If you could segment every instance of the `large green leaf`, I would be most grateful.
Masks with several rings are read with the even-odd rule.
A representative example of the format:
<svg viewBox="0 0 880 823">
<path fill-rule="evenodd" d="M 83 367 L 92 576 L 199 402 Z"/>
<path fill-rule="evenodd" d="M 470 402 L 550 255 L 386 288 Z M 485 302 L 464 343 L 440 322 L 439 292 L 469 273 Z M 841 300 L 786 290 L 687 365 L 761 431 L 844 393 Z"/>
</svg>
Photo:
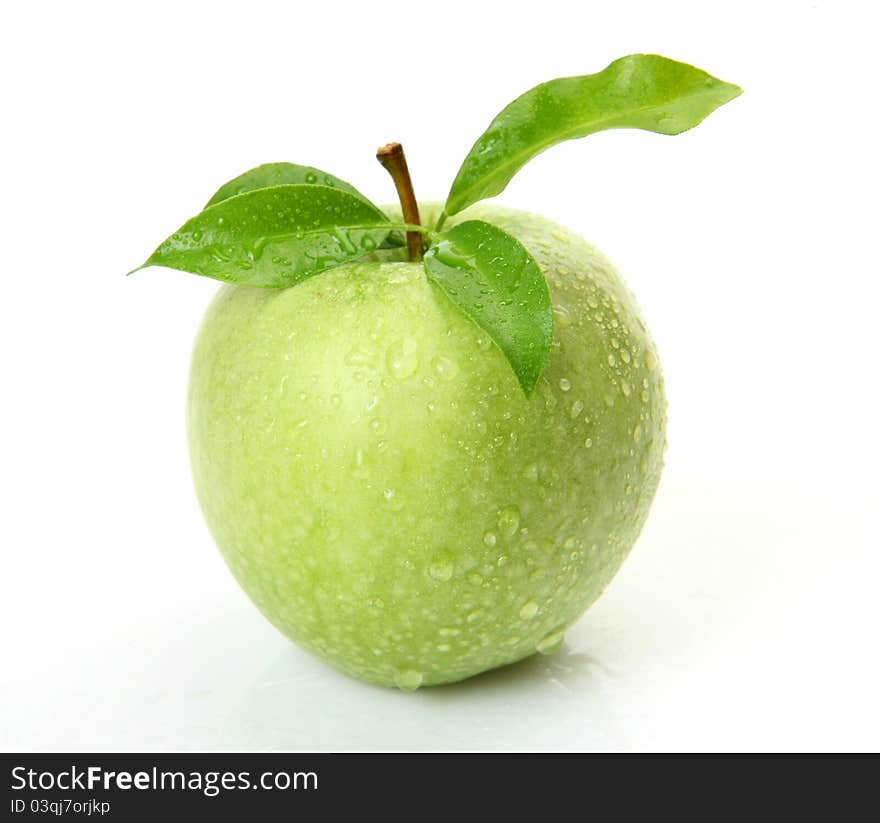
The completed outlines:
<svg viewBox="0 0 880 823">
<path fill-rule="evenodd" d="M 204 207 L 207 208 L 229 198 L 252 190 L 290 184 L 300 184 L 321 185 L 346 191 L 363 199 L 368 200 L 352 186 L 344 181 L 317 168 L 281 162 L 261 165 L 245 172 L 221 186 Z"/>
<path fill-rule="evenodd" d="M 615 61 L 601 72 L 590 75 L 557 79 L 538 85 L 515 100 L 499 113 L 484 134 L 477 140 L 458 172 L 447 199 L 445 214 L 456 214 L 479 200 L 499 194 L 518 170 L 535 155 L 564 140 L 583 137 L 602 130 L 617 128 L 638 128 L 669 135 L 678 134 L 697 125 L 715 109 L 742 93 L 740 88 L 717 79 L 697 68 L 656 55 L 631 55 Z"/>
<path fill-rule="evenodd" d="M 208 202 L 205 209 L 227 199 L 256 189 L 288 184 L 322 185 L 346 191 L 371 204 L 371 201 L 345 181 L 319 169 L 285 162 L 262 164 L 245 172 L 221 186 Z M 404 245 L 405 240 L 401 232 L 390 232 L 381 248 L 392 248 Z"/>
<path fill-rule="evenodd" d="M 459 224 L 438 237 L 425 256 L 424 263 L 429 279 L 436 283 L 454 303 L 491 337 L 505 355 L 526 394 L 531 395 L 546 361 L 552 343 L 552 320 L 550 296 L 544 276 L 534 259 L 517 239 L 489 223 L 474 220 Z"/>
<path fill-rule="evenodd" d="M 217 203 L 188 221 L 156 250 L 141 268 L 154 265 L 177 269 L 239 285 L 281 288 L 291 286 L 326 269 L 364 255 L 380 246 L 392 229 L 387 217 L 372 204 L 346 191 L 321 185 L 289 184 L 252 190 Z"/>
</svg>

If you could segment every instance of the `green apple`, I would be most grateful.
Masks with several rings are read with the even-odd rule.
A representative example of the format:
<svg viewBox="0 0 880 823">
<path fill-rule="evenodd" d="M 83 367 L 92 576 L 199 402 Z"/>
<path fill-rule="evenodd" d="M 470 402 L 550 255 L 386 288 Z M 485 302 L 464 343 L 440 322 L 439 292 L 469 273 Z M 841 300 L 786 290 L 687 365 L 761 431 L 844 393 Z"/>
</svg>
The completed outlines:
<svg viewBox="0 0 880 823">
<path fill-rule="evenodd" d="M 644 522 L 660 476 L 664 447 L 665 401 L 657 354 L 632 296 L 609 261 L 582 239 L 540 217 L 497 207 L 476 206 L 460 217 L 487 219 L 519 239 L 539 263 L 551 291 L 554 319 L 553 348 L 534 394 L 526 398 L 502 353 L 403 253 L 385 252 L 395 262 L 352 262 L 282 291 L 224 285 L 208 311 L 195 345 L 189 390 L 188 431 L 196 490 L 211 532 L 238 582 L 272 623 L 312 654 L 361 679 L 408 688 L 454 681 L 560 646 L 564 632 L 600 594 L 628 554 Z"/>
<path fill-rule="evenodd" d="M 210 529 L 233 575 L 264 615 L 286 635 L 321 659 L 360 679 L 404 689 L 453 682 L 561 645 L 565 631 L 601 593 L 626 558 L 644 523 L 659 480 L 664 455 L 666 402 L 656 350 L 633 298 L 612 265 L 586 241 L 540 217 L 478 202 L 500 193 L 523 163 L 555 143 L 611 128 L 637 128 L 672 135 L 689 129 L 742 91 L 691 66 L 654 55 L 630 55 L 591 75 L 556 79 L 524 93 L 501 111 L 465 158 L 443 205 L 418 206 L 400 144 L 387 144 L 376 154 L 395 182 L 401 209 L 380 209 L 349 184 L 314 167 L 277 162 L 252 169 L 221 186 L 202 211 L 167 239 L 142 266 L 161 265 L 224 281 L 195 340 L 188 397 L 188 436 L 196 491 Z"/>
</svg>

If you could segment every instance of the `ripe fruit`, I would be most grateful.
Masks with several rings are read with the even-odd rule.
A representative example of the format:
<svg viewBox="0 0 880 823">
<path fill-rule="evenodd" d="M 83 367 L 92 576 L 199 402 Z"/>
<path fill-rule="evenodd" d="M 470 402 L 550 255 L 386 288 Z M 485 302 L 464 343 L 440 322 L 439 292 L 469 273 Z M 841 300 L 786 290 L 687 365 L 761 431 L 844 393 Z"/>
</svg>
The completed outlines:
<svg viewBox="0 0 880 823">
<path fill-rule="evenodd" d="M 645 520 L 661 471 L 665 402 L 656 353 L 630 293 L 606 259 L 581 239 L 539 217 L 494 207 L 474 207 L 467 216 L 490 221 L 518 238 L 534 256 L 548 280 L 554 308 L 554 345 L 535 392 L 527 399 L 502 354 L 400 251 L 383 253 L 399 262 L 352 262 L 284 291 L 224 286 L 209 310 L 194 349 L 189 397 L 189 435 L 196 490 L 214 538 L 239 583 L 271 622 L 310 652 L 356 677 L 406 688 L 452 681 L 559 646 L 563 632 L 598 596 L 622 563 Z"/>
<path fill-rule="evenodd" d="M 316 656 L 361 679 L 407 689 L 456 681 L 534 653 L 557 650 L 567 627 L 595 600 L 621 565 L 643 525 L 661 473 L 666 405 L 656 352 L 633 298 L 610 263 L 586 242 L 541 217 L 476 203 L 501 192 L 519 167 L 552 144 L 607 128 L 640 128 L 665 134 L 684 132 L 741 91 L 697 69 L 653 55 L 632 55 L 593 75 L 555 80 L 527 92 L 501 111 L 465 159 L 444 205 L 418 208 L 400 144 L 385 145 L 377 155 L 395 181 L 402 208 L 381 210 L 350 185 L 318 169 L 277 162 L 251 170 L 221 187 L 203 210 L 163 243 L 145 264 L 167 266 L 226 281 L 209 309 L 194 348 L 188 403 L 189 442 L 196 490 L 209 527 L 234 576 L 271 622 Z"/>
</svg>

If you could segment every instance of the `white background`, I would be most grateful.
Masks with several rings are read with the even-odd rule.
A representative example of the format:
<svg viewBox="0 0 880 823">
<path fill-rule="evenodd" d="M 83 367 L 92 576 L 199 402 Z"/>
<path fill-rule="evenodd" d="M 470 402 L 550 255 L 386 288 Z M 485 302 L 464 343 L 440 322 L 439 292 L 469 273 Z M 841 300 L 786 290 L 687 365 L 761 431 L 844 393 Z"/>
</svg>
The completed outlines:
<svg viewBox="0 0 880 823">
<path fill-rule="evenodd" d="M 876 26 L 867 3 L 480 3 L 249 3 L 21 3 L 3 5 L 0 225 L 2 229 L 0 464 L 2 491 L 0 601 L 0 749 L 293 749 L 297 750 L 880 749 L 878 322 L 879 300 Z M 581 232 L 614 260 L 637 295 L 660 348 L 670 402 L 668 465 L 647 528 L 617 579 L 571 633 L 562 652 L 453 686 L 409 694 L 362 685 L 313 660 L 270 627 L 237 588 L 212 544 L 191 490 L 184 434 L 184 397 L 191 340 L 216 283 L 163 269 L 123 277 L 230 177 L 261 162 L 285 160 L 326 168 L 384 203 L 394 198 L 390 182 L 372 156 L 377 145 L 396 138 L 405 144 L 419 197 L 442 199 L 466 150 L 500 108 L 524 90 L 551 77 L 596 72 L 617 56 L 658 51 L 743 86 L 745 94 L 681 137 L 616 130 L 560 146 L 535 159 L 511 184 L 499 202 L 544 214 Z"/>
</svg>

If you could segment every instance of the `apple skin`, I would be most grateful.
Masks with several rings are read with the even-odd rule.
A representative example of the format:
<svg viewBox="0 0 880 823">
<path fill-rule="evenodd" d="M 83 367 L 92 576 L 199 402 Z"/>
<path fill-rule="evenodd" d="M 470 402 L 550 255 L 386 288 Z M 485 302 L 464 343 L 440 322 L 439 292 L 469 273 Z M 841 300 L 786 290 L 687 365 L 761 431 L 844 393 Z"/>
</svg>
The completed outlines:
<svg viewBox="0 0 880 823">
<path fill-rule="evenodd" d="M 554 309 L 554 345 L 534 395 L 527 399 L 504 356 L 483 332 L 426 279 L 423 266 L 402 261 L 403 251 L 376 252 L 369 261 L 340 265 L 287 290 L 223 286 L 208 310 L 194 346 L 188 398 L 188 436 L 196 491 L 209 528 L 235 578 L 266 617 L 281 631 L 312 654 L 357 678 L 406 689 L 451 682 L 560 646 L 564 631 L 595 601 L 624 561 L 644 523 L 660 477 L 665 447 L 665 396 L 656 351 L 631 293 L 611 264 L 587 242 L 541 217 L 482 203 L 449 220 L 448 225 L 472 218 L 488 220 L 517 237 L 529 249 L 546 275 Z"/>
</svg>

